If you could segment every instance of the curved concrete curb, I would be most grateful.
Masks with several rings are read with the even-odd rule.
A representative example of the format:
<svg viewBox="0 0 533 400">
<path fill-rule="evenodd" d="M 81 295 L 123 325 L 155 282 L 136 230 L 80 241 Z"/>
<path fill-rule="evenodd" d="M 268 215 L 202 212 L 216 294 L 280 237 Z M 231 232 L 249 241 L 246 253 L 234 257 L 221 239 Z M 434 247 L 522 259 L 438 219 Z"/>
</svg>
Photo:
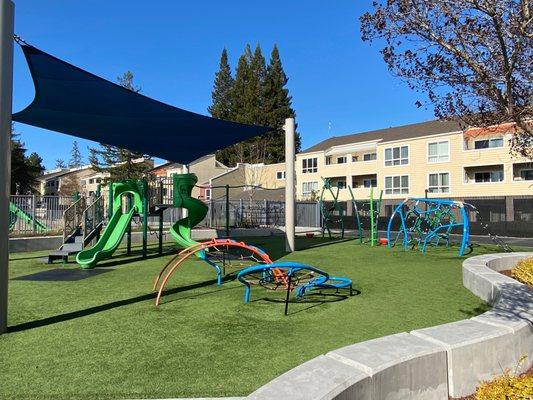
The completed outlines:
<svg viewBox="0 0 533 400">
<path fill-rule="evenodd" d="M 533 291 L 526 286 L 497 272 L 513 267 L 520 259 L 533 256 L 533 253 L 506 253 L 473 257 L 463 261 L 463 284 L 472 292 L 493 306 L 492 310 L 471 319 L 384 337 L 348 346 L 317 357 L 281 375 L 249 395 L 246 399 L 263 400 L 351 400 L 440 399 L 447 400 L 448 396 L 461 397 L 473 393 L 480 380 L 489 379 L 506 368 L 514 369 L 522 355 L 528 357 L 522 368 L 527 369 L 533 362 Z"/>
</svg>

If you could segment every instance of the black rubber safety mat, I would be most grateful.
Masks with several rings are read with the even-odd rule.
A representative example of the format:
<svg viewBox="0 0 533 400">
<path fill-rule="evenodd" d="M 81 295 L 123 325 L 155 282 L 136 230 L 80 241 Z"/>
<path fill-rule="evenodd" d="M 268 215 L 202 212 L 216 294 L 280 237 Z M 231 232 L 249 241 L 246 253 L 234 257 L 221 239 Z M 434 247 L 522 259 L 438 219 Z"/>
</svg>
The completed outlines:
<svg viewBox="0 0 533 400">
<path fill-rule="evenodd" d="M 66 269 L 59 268 L 55 269 L 47 270 L 28 275 L 13 278 L 13 280 L 40 281 L 77 281 L 89 278 L 93 276 L 100 274 L 111 271 L 104 269 L 92 269 L 88 270 L 78 269 Z"/>
</svg>

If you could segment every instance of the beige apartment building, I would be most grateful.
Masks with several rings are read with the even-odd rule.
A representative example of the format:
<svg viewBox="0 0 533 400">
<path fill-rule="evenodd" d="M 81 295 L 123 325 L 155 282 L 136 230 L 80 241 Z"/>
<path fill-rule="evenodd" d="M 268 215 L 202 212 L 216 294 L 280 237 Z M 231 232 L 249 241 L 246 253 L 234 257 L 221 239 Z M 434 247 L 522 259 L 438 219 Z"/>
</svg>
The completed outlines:
<svg viewBox="0 0 533 400">
<path fill-rule="evenodd" d="M 257 164 L 239 163 L 236 167 L 231 169 L 211 178 L 208 183 L 210 188 L 205 192 L 206 196 L 205 200 L 215 200 L 225 198 L 226 194 L 226 190 L 225 186 L 229 184 L 229 196 L 230 200 L 246 199 L 284 201 L 285 171 L 285 163 L 269 164 L 265 164 L 261 163 Z"/>
<path fill-rule="evenodd" d="M 157 177 L 165 177 L 170 178 L 173 174 L 190 173 L 195 173 L 198 179 L 197 186 L 192 190 L 191 197 L 198 198 L 209 201 L 211 193 L 209 186 L 210 179 L 211 179 L 234 169 L 226 166 L 217 160 L 214 154 L 208 154 L 190 162 L 187 166 L 180 163 L 172 162 L 168 162 L 155 167 L 147 172 L 150 174 Z M 163 188 L 163 195 L 169 202 L 170 196 L 167 188 Z"/>
<path fill-rule="evenodd" d="M 91 165 L 85 165 L 80 167 L 70 168 L 58 169 L 45 172 L 39 179 L 40 187 L 40 194 L 47 196 L 55 196 L 59 195 L 66 196 L 71 196 L 73 189 L 77 191 L 83 196 L 92 196 L 97 192 L 98 186 L 102 184 L 111 174 L 103 172 L 96 172 Z M 144 158 L 140 158 L 132 161 L 135 163 L 145 163 L 150 166 L 153 166 L 153 160 Z M 101 187 L 102 192 L 107 191 L 107 187 Z"/>
<path fill-rule="evenodd" d="M 490 214 L 491 220 L 529 220 L 533 219 L 531 212 L 533 197 L 533 163 L 529 160 L 511 156 L 509 145 L 509 126 L 491 130 L 473 129 L 463 131 L 457 123 L 449 121 L 430 121 L 421 123 L 329 138 L 296 155 L 297 198 L 301 200 L 319 196 L 323 185 L 323 178 L 329 178 L 333 186 L 339 187 L 339 200 L 347 201 L 351 199 L 348 184 L 352 189 L 354 196 L 357 200 L 369 199 L 371 186 L 376 196 L 383 190 L 384 213 L 390 215 L 393 206 L 406 197 L 420 197 L 451 198 L 459 200 L 490 200 L 486 206 L 492 208 Z M 277 173 L 283 170 L 281 164 Z"/>
<path fill-rule="evenodd" d="M 470 202 L 476 205 L 491 222 L 508 221 L 533 221 L 533 161 L 511 155 L 509 145 L 512 133 L 512 126 L 501 125 L 496 129 L 463 129 L 457 122 L 436 120 L 425 122 L 329 138 L 296 155 L 296 188 L 297 200 L 317 200 L 320 196 L 324 178 L 328 178 L 338 193 L 338 199 L 346 204 L 346 211 L 350 214 L 351 196 L 349 186 L 356 200 L 369 199 L 371 187 L 376 198 L 383 192 L 382 215 L 389 216 L 394 206 L 407 197 L 419 197 L 448 198 Z M 195 188 L 193 196 L 207 201 L 225 198 L 225 185 L 240 186 L 230 190 L 230 199 L 283 200 L 285 183 L 285 164 L 239 164 L 233 168 L 226 167 L 216 160 L 214 155 L 207 155 L 189 164 L 189 172 L 196 173 L 203 188 Z M 184 172 L 182 164 L 168 163 L 151 171 L 161 177 Z M 331 200 L 331 196 L 326 191 L 325 200 Z"/>
</svg>

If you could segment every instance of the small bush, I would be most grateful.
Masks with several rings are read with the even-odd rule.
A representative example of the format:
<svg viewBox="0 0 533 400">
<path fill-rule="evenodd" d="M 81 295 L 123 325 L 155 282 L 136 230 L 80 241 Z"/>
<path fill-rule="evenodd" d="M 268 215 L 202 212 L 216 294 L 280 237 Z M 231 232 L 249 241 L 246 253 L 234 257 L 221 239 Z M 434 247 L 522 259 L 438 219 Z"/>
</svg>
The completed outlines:
<svg viewBox="0 0 533 400">
<path fill-rule="evenodd" d="M 504 375 L 487 382 L 483 382 L 477 389 L 475 396 L 475 400 L 504 400 L 533 399 L 533 376 L 513 376 L 506 372 Z"/>
<path fill-rule="evenodd" d="M 512 277 L 523 283 L 528 285 L 533 286 L 533 257 L 531 257 L 520 261 L 512 271 Z"/>
<path fill-rule="evenodd" d="M 475 394 L 475 400 L 512 400 L 533 399 L 533 375 L 529 371 L 524 374 L 517 376 L 517 372 L 524 363 L 527 358 L 526 356 L 522 356 L 518 362 L 514 374 L 508 369 L 504 371 L 503 375 L 495 377 L 494 380 L 482 382 L 478 387 Z"/>
</svg>

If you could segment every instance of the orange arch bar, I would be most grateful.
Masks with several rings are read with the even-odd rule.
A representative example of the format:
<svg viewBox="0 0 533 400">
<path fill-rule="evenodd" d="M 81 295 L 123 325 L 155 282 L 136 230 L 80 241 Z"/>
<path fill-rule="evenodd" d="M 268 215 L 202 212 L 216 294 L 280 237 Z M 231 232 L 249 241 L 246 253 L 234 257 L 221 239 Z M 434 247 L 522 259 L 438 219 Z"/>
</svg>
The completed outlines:
<svg viewBox="0 0 533 400">
<path fill-rule="evenodd" d="M 156 307 L 160 305 L 161 297 L 164 289 L 174 271 L 187 259 L 199 251 L 217 247 L 227 247 L 242 248 L 250 251 L 262 259 L 262 261 L 266 263 L 273 263 L 267 254 L 260 251 L 258 249 L 243 242 L 239 242 L 229 239 L 213 239 L 208 242 L 203 242 L 185 249 L 178 253 L 178 255 L 165 265 L 156 277 L 154 281 L 152 290 L 157 290 L 157 295 L 155 303 Z M 172 267 L 168 271 L 161 282 L 158 290 L 157 288 L 158 284 L 166 270 L 172 265 Z"/>
</svg>

